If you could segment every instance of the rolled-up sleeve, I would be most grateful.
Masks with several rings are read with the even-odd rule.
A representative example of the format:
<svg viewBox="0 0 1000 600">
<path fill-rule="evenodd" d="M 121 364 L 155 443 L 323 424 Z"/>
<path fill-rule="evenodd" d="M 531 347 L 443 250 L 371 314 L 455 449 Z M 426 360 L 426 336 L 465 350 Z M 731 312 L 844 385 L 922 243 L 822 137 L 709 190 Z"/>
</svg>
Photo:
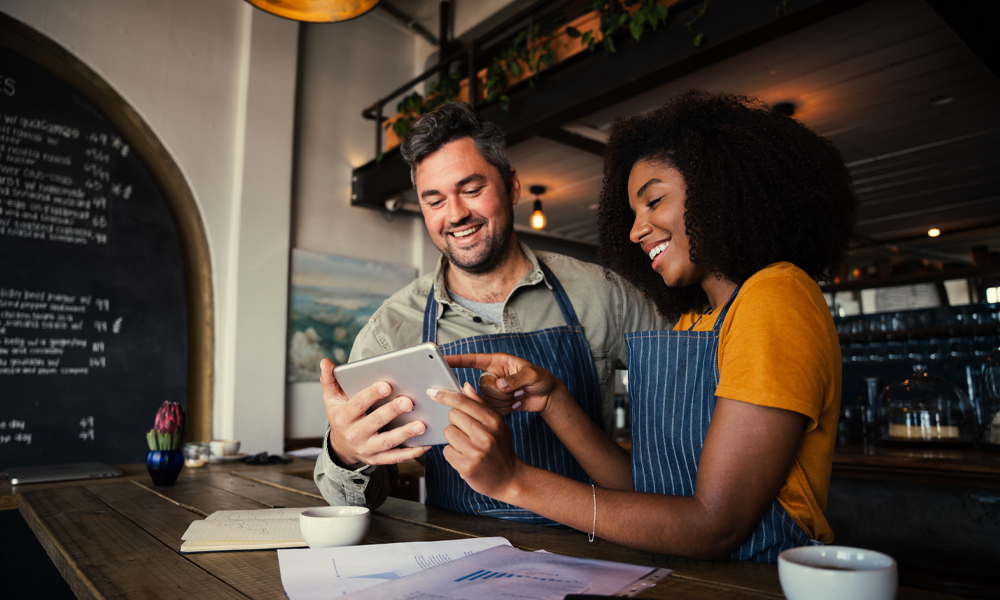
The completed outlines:
<svg viewBox="0 0 1000 600">
<path fill-rule="evenodd" d="M 317 458 L 314 474 L 314 480 L 325 500 L 332 506 L 366 506 L 372 510 L 383 504 L 398 474 L 398 469 L 395 465 L 383 466 L 367 466 L 357 470 L 348 470 L 337 465 L 329 453 L 329 428 L 324 437 L 323 450 Z"/>
</svg>

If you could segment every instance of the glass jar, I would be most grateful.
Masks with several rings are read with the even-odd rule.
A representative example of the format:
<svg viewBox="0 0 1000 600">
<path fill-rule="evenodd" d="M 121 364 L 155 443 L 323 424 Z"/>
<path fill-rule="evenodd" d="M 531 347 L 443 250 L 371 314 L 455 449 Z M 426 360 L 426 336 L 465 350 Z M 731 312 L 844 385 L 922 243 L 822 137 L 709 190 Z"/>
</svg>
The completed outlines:
<svg viewBox="0 0 1000 600">
<path fill-rule="evenodd" d="M 209 463 L 209 443 L 195 443 L 186 443 L 183 448 L 185 466 L 192 468 L 202 467 Z"/>
<path fill-rule="evenodd" d="M 1000 445 L 1000 346 L 994 348 L 987 358 L 983 371 L 984 411 L 983 428 L 984 432 L 983 441 L 996 445 Z"/>
<path fill-rule="evenodd" d="M 888 385 L 879 397 L 879 436 L 881 440 L 909 442 L 975 442 L 978 432 L 978 423 L 974 409 L 969 400 L 957 386 L 945 380 L 927 373 L 923 365 L 918 365 L 915 372 Z"/>
</svg>

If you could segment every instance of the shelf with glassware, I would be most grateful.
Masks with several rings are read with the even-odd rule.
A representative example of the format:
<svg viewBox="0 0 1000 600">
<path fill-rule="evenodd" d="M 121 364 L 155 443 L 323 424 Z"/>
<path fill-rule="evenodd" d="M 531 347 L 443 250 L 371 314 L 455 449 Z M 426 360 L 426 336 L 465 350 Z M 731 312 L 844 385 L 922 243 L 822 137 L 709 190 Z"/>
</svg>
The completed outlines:
<svg viewBox="0 0 1000 600">
<path fill-rule="evenodd" d="M 887 312 L 833 318 L 840 337 L 843 361 L 842 398 L 838 445 L 849 446 L 864 441 L 894 442 L 904 446 L 967 445 L 986 448 L 1000 446 L 1000 423 L 993 422 L 1000 417 L 1000 390 L 993 390 L 987 365 L 990 356 L 1000 345 L 1000 304 L 980 304 Z"/>
</svg>

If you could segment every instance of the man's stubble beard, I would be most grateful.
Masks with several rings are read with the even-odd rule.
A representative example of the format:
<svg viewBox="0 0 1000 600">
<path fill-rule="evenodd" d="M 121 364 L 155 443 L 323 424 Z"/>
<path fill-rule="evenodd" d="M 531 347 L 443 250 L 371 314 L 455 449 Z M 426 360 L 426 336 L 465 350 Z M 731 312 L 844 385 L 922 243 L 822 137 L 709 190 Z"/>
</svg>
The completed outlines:
<svg viewBox="0 0 1000 600">
<path fill-rule="evenodd" d="M 449 243 L 450 235 L 446 234 L 446 240 L 443 248 L 439 248 L 451 265 L 467 273 L 474 274 L 481 274 L 488 273 L 498 268 L 507 259 L 507 250 L 513 239 L 513 205 L 507 201 L 502 221 L 494 221 L 494 234 L 487 239 L 479 252 L 472 256 L 462 256 L 460 252 L 453 252 Z M 451 225 L 452 230 L 458 228 L 467 223 L 471 225 L 477 224 L 474 220 L 470 219 Z M 484 227 L 487 222 L 483 222 Z"/>
</svg>

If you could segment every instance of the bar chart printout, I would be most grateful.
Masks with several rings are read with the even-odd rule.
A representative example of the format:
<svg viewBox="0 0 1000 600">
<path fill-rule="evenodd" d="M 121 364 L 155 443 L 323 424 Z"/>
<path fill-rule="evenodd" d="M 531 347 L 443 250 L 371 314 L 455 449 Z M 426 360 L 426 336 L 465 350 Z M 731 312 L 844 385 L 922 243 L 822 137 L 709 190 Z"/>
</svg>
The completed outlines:
<svg viewBox="0 0 1000 600">
<path fill-rule="evenodd" d="M 391 580 L 397 580 L 425 570 L 433 569 L 454 560 L 500 545 L 509 546 L 509 541 L 500 537 L 365 545 L 358 546 L 278 551 L 279 565 L 283 588 L 290 600 L 326 600 L 364 590 Z"/>
<path fill-rule="evenodd" d="M 485 597 L 515 597 L 525 600 L 561 600 L 567 593 L 603 595 L 633 594 L 654 585 L 656 581 L 669 574 L 669 570 L 565 556 L 543 552 L 526 552 L 507 546 L 497 546 L 406 577 L 384 583 L 364 590 L 364 598 L 383 600 L 420 600 L 424 598 L 448 598 L 454 600 L 479 600 Z"/>
</svg>

